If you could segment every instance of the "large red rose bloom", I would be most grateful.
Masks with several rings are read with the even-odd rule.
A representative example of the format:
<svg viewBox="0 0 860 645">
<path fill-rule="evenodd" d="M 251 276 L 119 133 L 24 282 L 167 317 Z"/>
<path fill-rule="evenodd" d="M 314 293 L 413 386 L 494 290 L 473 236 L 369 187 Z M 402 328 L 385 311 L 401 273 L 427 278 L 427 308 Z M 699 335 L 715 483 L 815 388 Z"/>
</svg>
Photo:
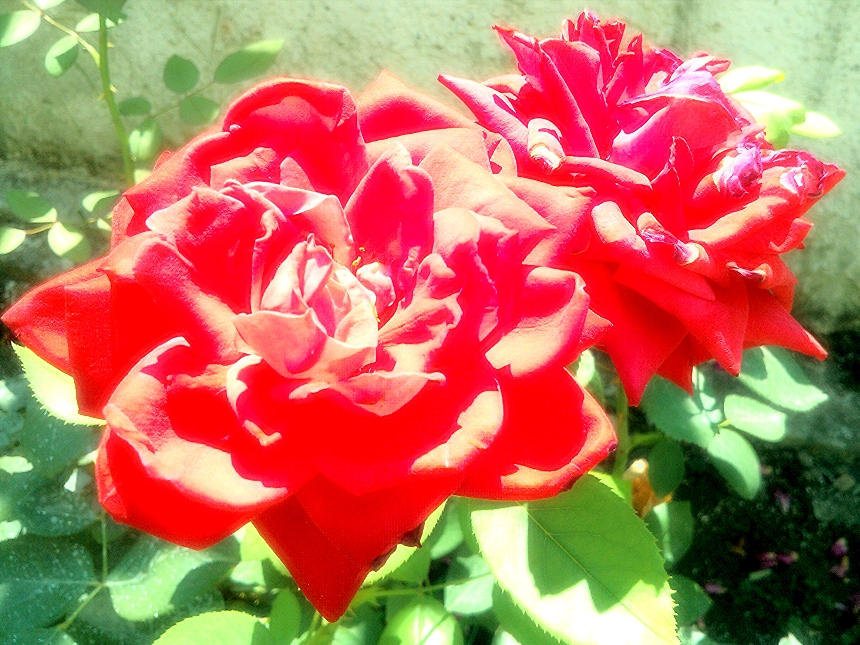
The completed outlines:
<svg viewBox="0 0 860 645">
<path fill-rule="evenodd" d="M 194 549 L 212 545 L 251 520 L 284 561 L 302 590 L 329 621 L 340 616 L 372 567 L 419 526 L 452 493 L 505 500 L 552 496 L 605 457 L 615 444 L 612 428 L 601 409 L 564 368 L 597 334 L 582 279 L 573 272 L 527 262 L 555 229 L 492 173 L 511 168 L 511 150 L 502 138 L 479 129 L 465 118 L 384 76 L 355 104 L 344 87 L 282 78 L 254 87 L 229 108 L 220 126 L 163 159 L 149 178 L 126 193 L 116 209 L 110 254 L 45 283 L 27 294 L 2 317 L 24 344 L 75 379 L 81 411 L 107 420 L 96 466 L 100 500 L 115 519 Z"/>
</svg>

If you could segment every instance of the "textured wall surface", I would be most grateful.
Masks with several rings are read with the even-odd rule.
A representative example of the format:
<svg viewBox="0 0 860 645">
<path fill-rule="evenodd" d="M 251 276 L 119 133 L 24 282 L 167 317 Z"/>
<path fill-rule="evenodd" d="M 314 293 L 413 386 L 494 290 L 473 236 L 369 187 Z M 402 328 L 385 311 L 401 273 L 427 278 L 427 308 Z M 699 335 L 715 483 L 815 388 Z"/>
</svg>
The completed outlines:
<svg viewBox="0 0 860 645">
<path fill-rule="evenodd" d="M 283 38 L 286 42 L 271 72 L 340 81 L 359 91 L 385 67 L 409 83 L 443 98 L 446 92 L 434 80 L 439 71 L 481 78 L 509 70 L 512 63 L 489 28 L 494 23 L 508 24 L 533 34 L 553 35 L 564 17 L 577 14 L 581 5 L 557 0 L 162 0 L 129 0 L 126 6 L 127 20 L 113 31 L 112 68 L 119 99 L 138 93 L 150 99 L 157 110 L 171 106 L 177 98 L 164 88 L 161 78 L 164 63 L 174 53 L 193 60 L 202 68 L 202 82 L 208 82 L 218 61 L 226 54 L 254 40 Z M 646 34 L 647 40 L 688 53 L 700 48 L 730 58 L 740 65 L 759 64 L 784 70 L 789 77 L 775 90 L 833 118 L 845 133 L 835 140 L 796 140 L 792 141 L 848 168 L 849 177 L 818 209 L 807 249 L 791 259 L 802 280 L 799 303 L 808 321 L 823 331 L 838 326 L 860 326 L 860 218 L 855 217 L 853 205 L 860 200 L 860 5 L 850 0 L 590 0 L 589 7 L 603 17 L 619 17 Z M 0 158 L 85 172 L 102 180 L 118 178 L 122 171 L 105 105 L 95 99 L 97 79 L 90 61 L 79 58 L 80 67 L 55 80 L 43 70 L 44 53 L 62 34 L 45 23 L 29 41 L 0 51 Z M 176 145 L 196 132 L 179 123 L 174 110 L 163 119 L 167 144 Z M 50 12 L 66 24 L 74 25 L 85 12 L 70 0 Z M 239 92 L 242 86 L 215 86 L 204 95 L 223 102 Z M 17 0 L 0 0 L 0 12 L 21 9 Z"/>
</svg>

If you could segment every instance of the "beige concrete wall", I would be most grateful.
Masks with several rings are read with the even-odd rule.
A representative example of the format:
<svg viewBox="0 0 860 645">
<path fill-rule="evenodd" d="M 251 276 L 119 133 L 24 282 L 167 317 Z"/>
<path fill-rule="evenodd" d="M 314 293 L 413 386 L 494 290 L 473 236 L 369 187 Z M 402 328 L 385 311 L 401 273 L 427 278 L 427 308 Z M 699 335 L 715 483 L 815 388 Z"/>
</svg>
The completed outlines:
<svg viewBox="0 0 860 645">
<path fill-rule="evenodd" d="M 384 67 L 411 84 L 441 97 L 446 93 L 434 80 L 439 71 L 481 78 L 509 70 L 510 62 L 489 27 L 496 21 L 532 33 L 550 36 L 564 18 L 579 12 L 580 4 L 554 0 L 128 0 L 128 20 L 113 31 L 112 69 L 119 98 L 142 93 L 159 109 L 176 100 L 160 80 L 164 63 L 174 53 L 193 60 L 202 68 L 202 83 L 211 78 L 216 63 L 226 54 L 254 40 L 284 38 L 286 43 L 271 73 L 307 76 L 342 82 L 359 91 Z M 860 219 L 853 214 L 860 197 L 860 5 L 850 0 L 593 0 L 587 4 L 600 15 L 624 18 L 650 41 L 688 53 L 699 48 L 732 58 L 739 65 L 759 64 L 784 70 L 789 76 L 776 90 L 832 117 L 843 128 L 844 136 L 828 141 L 794 140 L 849 169 L 849 178 L 819 207 L 807 250 L 793 259 L 802 281 L 800 305 L 821 329 L 860 321 Z M 97 102 L 90 84 L 98 81 L 89 60 L 79 59 L 84 71 L 74 69 L 58 80 L 47 76 L 42 61 L 47 48 L 62 34 L 46 24 L 27 42 L 0 50 L 0 157 L 60 167 L 82 168 L 101 178 L 118 178 L 121 172 L 114 135 L 103 103 Z M 174 112 L 162 119 L 168 143 L 174 145 L 195 133 L 178 121 Z M 51 12 L 69 25 L 85 13 L 71 0 Z M 207 95 L 224 102 L 241 90 L 241 86 L 215 86 Z M 17 0 L 0 0 L 0 12 L 21 8 Z"/>
</svg>

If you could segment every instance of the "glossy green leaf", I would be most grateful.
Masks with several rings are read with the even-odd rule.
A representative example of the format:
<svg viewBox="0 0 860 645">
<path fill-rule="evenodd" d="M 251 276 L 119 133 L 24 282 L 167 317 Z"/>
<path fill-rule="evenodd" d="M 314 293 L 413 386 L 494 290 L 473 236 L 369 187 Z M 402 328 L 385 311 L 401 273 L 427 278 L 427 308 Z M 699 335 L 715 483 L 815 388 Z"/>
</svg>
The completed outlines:
<svg viewBox="0 0 860 645">
<path fill-rule="evenodd" d="M 67 227 L 60 222 L 55 222 L 49 230 L 47 238 L 48 244 L 50 248 L 57 256 L 67 258 L 78 264 L 82 263 L 89 259 L 91 254 L 91 247 L 89 242 L 85 235 L 80 231 L 76 229 Z"/>
<path fill-rule="evenodd" d="M 731 487 L 742 497 L 746 499 L 753 499 L 761 486 L 761 476 L 759 459 L 752 445 L 740 434 L 732 430 L 724 428 L 716 435 L 707 448 L 707 452 L 717 469 Z"/>
<path fill-rule="evenodd" d="M 667 563 L 674 564 L 680 560 L 692 544 L 693 532 L 693 517 L 689 501 L 672 501 L 655 506 L 646 518 L 646 523 L 661 547 L 663 556 Z"/>
<path fill-rule="evenodd" d="M 286 567 L 262 537 L 252 524 L 248 524 L 237 532 L 236 536 L 240 542 L 240 557 L 242 561 L 264 561 L 268 560 L 277 571 L 286 577 L 290 575 Z"/>
<path fill-rule="evenodd" d="M 169 628 L 153 645 L 278 645 L 266 628 L 256 617 L 238 611 L 221 611 L 197 615 L 186 619 Z"/>
<path fill-rule="evenodd" d="M 759 66 L 746 66 L 732 69 L 720 77 L 719 83 L 722 89 L 726 93 L 734 93 L 760 89 L 776 82 L 781 82 L 785 76 L 781 71 Z"/>
<path fill-rule="evenodd" d="M 111 21 L 115 23 L 120 22 L 123 17 L 122 11 L 123 7 L 127 0 L 78 0 L 79 3 L 91 11 L 104 15 Z"/>
<path fill-rule="evenodd" d="M 419 558 L 419 564 L 423 567 L 423 561 L 426 560 L 429 567 L 429 554 L 419 553 L 424 549 L 418 549 L 399 544 L 395 551 L 378 571 L 372 571 L 364 581 L 363 586 L 368 586 L 387 577 L 406 564 L 409 559 L 413 557 Z M 445 503 L 434 511 L 425 521 L 421 539 L 422 544 L 428 540 L 444 510 Z M 411 575 L 406 579 L 412 579 Z M 411 570 L 406 572 L 412 574 Z"/>
<path fill-rule="evenodd" d="M 118 190 L 109 190 L 105 191 L 96 191 L 88 194 L 82 198 L 82 207 L 90 214 L 96 216 L 100 216 L 110 211 L 115 204 L 120 194 Z"/>
<path fill-rule="evenodd" d="M 822 114 L 811 111 L 806 111 L 804 121 L 791 127 L 791 133 L 812 138 L 830 138 L 842 134 L 841 129 L 831 120 Z"/>
<path fill-rule="evenodd" d="M 180 119 L 185 123 L 192 125 L 206 125 L 214 122 L 217 118 L 220 111 L 220 106 L 216 102 L 206 98 L 197 95 L 185 97 L 181 102 L 179 107 Z"/>
<path fill-rule="evenodd" d="M 459 623 L 440 603 L 428 596 L 419 596 L 395 614 L 387 624 L 379 641 L 379 645 L 463 645 L 463 635 Z"/>
<path fill-rule="evenodd" d="M 67 540 L 55 540 L 26 535 L 15 539 L 0 542 L 0 624 L 4 630 L 12 631 L 48 626 L 75 607 L 79 598 L 89 587 L 89 583 L 95 579 L 92 560 L 86 549 L 80 544 Z"/>
<path fill-rule="evenodd" d="M 677 441 L 667 438 L 658 442 L 651 450 L 648 457 L 648 479 L 657 497 L 662 498 L 674 491 L 681 482 L 685 471 L 685 461 L 683 451 Z"/>
<path fill-rule="evenodd" d="M 157 120 L 153 118 L 147 118 L 136 128 L 130 133 L 128 138 L 129 148 L 134 158 L 138 161 L 143 162 L 151 160 L 159 151 L 162 139 L 162 134 L 160 126 Z"/>
<path fill-rule="evenodd" d="M 264 73 L 274 62 L 283 44 L 283 40 L 266 40 L 253 43 L 236 52 L 230 54 L 221 61 L 215 70 L 214 77 L 215 82 L 223 84 L 235 83 L 251 79 Z"/>
<path fill-rule="evenodd" d="M 728 394 L 724 402 L 724 408 L 727 422 L 737 429 L 767 441 L 777 442 L 783 439 L 786 434 L 787 415 L 771 406 L 752 398 L 735 394 Z"/>
<path fill-rule="evenodd" d="M 34 396 L 50 415 L 72 424 L 89 425 L 103 425 L 103 420 L 79 414 L 73 378 L 48 363 L 39 357 L 30 349 L 20 345 L 14 344 L 12 346 L 20 362 L 27 380 Z"/>
<path fill-rule="evenodd" d="M 68 424 L 60 419 L 49 415 L 37 404 L 32 404 L 27 407 L 24 426 L 20 435 L 20 447 L 22 455 L 31 462 L 36 470 L 45 477 L 52 477 L 73 465 L 82 457 L 96 448 L 97 437 L 90 427 Z"/>
<path fill-rule="evenodd" d="M 56 221 L 57 217 L 57 212 L 54 207 L 37 193 L 31 191 L 7 190 L 5 193 L 6 200 L 9 208 L 16 217 L 23 221 L 31 223 L 47 223 Z"/>
<path fill-rule="evenodd" d="M 89 33 L 99 31 L 99 13 L 91 13 L 80 20 L 75 27 L 75 31 L 79 33 Z M 106 19 L 106 25 L 108 29 L 115 27 L 118 24 L 122 22 L 122 20 L 115 21 L 111 19 Z"/>
<path fill-rule="evenodd" d="M 114 609 L 118 615 L 128 620 L 146 620 L 170 611 L 186 603 L 224 578 L 239 560 L 238 545 L 233 539 L 202 551 L 196 551 L 168 543 L 150 536 L 143 536 L 112 571 L 108 579 L 108 586 Z"/>
<path fill-rule="evenodd" d="M 678 625 L 682 627 L 694 623 L 706 613 L 713 603 L 710 598 L 698 584 L 688 578 L 678 575 L 673 575 L 669 581 L 673 591 L 673 595 L 676 605 L 676 614 Z"/>
<path fill-rule="evenodd" d="M 581 478 L 571 490 L 548 500 L 510 504 L 472 502 L 471 523 L 483 556 L 501 587 L 535 624 L 562 641 L 590 645 L 644 645 L 676 643 L 674 615 L 667 575 L 653 537 L 632 509 L 593 473 Z"/>
<path fill-rule="evenodd" d="M 811 383 L 801 368 L 788 351 L 778 347 L 760 347 L 744 351 L 742 370 L 738 377 L 739 381 L 769 402 L 783 409 L 801 412 L 809 411 L 828 399 L 828 395 Z"/>
<path fill-rule="evenodd" d="M 97 515 L 88 500 L 77 494 L 63 488 L 48 486 L 19 499 L 16 505 L 16 517 L 27 531 L 35 535 L 54 537 L 72 535 L 85 529 L 97 520 Z"/>
<path fill-rule="evenodd" d="M 449 584 L 444 590 L 444 606 L 449 612 L 459 615 L 470 615 L 479 614 L 491 609 L 493 604 L 492 593 L 495 581 L 490 571 L 489 567 L 479 554 L 457 557 L 448 570 L 446 581 L 450 583 L 463 580 L 469 581 L 458 584 Z"/>
<path fill-rule="evenodd" d="M 0 14 L 0 48 L 15 44 L 27 38 L 37 30 L 42 20 L 38 12 L 26 10 Z"/>
<path fill-rule="evenodd" d="M 269 630 L 277 643 L 289 643 L 299 635 L 302 621 L 302 613 L 301 606 L 293 593 L 288 589 L 282 589 L 275 598 L 272 605 L 269 624 Z"/>
<path fill-rule="evenodd" d="M 47 71 L 54 77 L 59 77 L 71 68 L 77 59 L 79 51 L 79 45 L 77 39 L 73 36 L 65 36 L 53 44 L 46 54 L 44 63 Z"/>
<path fill-rule="evenodd" d="M 0 255 L 8 254 L 18 248 L 26 238 L 26 233 L 20 229 L 9 227 L 0 227 Z"/>
<path fill-rule="evenodd" d="M 691 396 L 675 384 L 665 379 L 655 376 L 648 385 L 642 399 L 641 406 L 651 422 L 660 430 L 674 439 L 686 441 L 706 447 L 715 435 L 715 418 L 713 410 L 709 408 L 711 399 L 708 393 Z"/>
<path fill-rule="evenodd" d="M 174 54 L 168 60 L 165 65 L 163 72 L 163 80 L 168 89 L 177 94 L 184 94 L 192 90 L 198 83 L 200 76 L 200 71 L 194 62 Z"/>
<path fill-rule="evenodd" d="M 14 632 L 5 636 L 0 635 L 0 645 L 76 645 L 75 641 L 66 633 L 53 628 L 37 628 L 18 631 Z"/>
<path fill-rule="evenodd" d="M 131 97 L 122 101 L 118 105 L 118 110 L 121 115 L 127 116 L 148 115 L 152 109 L 151 103 L 145 97 Z"/>
</svg>

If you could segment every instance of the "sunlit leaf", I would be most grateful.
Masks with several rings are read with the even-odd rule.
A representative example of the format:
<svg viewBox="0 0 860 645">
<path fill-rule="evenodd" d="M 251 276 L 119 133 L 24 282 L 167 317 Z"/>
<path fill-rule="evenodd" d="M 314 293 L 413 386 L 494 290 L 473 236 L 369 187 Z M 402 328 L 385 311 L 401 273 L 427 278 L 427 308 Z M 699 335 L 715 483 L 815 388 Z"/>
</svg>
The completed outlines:
<svg viewBox="0 0 860 645">
<path fill-rule="evenodd" d="M 13 344 L 12 346 L 21 363 L 26 378 L 35 397 L 51 415 L 69 423 L 87 425 L 93 425 L 104 424 L 103 420 L 79 414 L 73 378 L 48 363 L 39 357 L 31 350 L 23 346 Z"/>
<path fill-rule="evenodd" d="M 170 628 L 152 645 L 275 645 L 275 641 L 264 625 L 255 617 L 239 611 L 220 611 L 202 614 L 183 620 Z"/>
<path fill-rule="evenodd" d="M 66 0 L 34 0 L 34 4 L 40 8 L 46 10 L 62 4 Z"/>
<path fill-rule="evenodd" d="M 450 498 L 440 519 L 423 548 L 428 548 L 432 560 L 446 556 L 462 544 L 464 539 L 461 521 L 458 510 L 460 502 L 458 498 Z"/>
<path fill-rule="evenodd" d="M 301 606 L 293 593 L 288 589 L 282 589 L 275 598 L 272 605 L 269 624 L 269 630 L 277 643 L 289 643 L 299 635 L 302 618 Z"/>
<path fill-rule="evenodd" d="M 759 66 L 746 66 L 732 69 L 719 78 L 719 83 L 722 89 L 726 93 L 733 93 L 760 89 L 776 82 L 781 82 L 785 76 L 781 71 Z"/>
<path fill-rule="evenodd" d="M 11 227 L 0 227 L 0 255 L 8 254 L 16 249 L 22 244 L 26 237 L 26 234 L 23 230 Z"/>
<path fill-rule="evenodd" d="M 31 223 L 47 223 L 56 221 L 57 217 L 57 213 L 56 209 L 36 192 L 16 190 L 7 190 L 5 194 L 7 205 L 14 215 L 23 221 Z"/>
<path fill-rule="evenodd" d="M 480 555 L 474 554 L 456 558 L 449 568 L 446 579 L 449 584 L 444 590 L 444 606 L 449 612 L 459 615 L 470 615 L 479 614 L 491 609 L 493 604 L 492 593 L 495 581 L 490 571 L 489 567 Z M 462 580 L 469 580 L 458 584 L 450 584 Z"/>
<path fill-rule="evenodd" d="M 285 576 L 289 576 L 288 570 L 252 524 L 248 524 L 239 531 L 236 535 L 240 542 L 240 556 L 242 561 L 263 561 L 268 560 L 278 572 Z"/>
<path fill-rule="evenodd" d="M 86 549 L 77 543 L 66 540 L 55 540 L 26 535 L 15 539 L 0 542 L 0 597 L 3 601 L 0 605 L 0 623 L 4 630 L 14 631 L 48 626 L 75 607 L 79 598 L 95 578 L 92 560 Z"/>
<path fill-rule="evenodd" d="M 177 94 L 184 94 L 192 90 L 198 83 L 200 76 L 200 71 L 194 62 L 174 54 L 168 60 L 165 65 L 163 72 L 163 80 L 168 89 Z"/>
<path fill-rule="evenodd" d="M 822 114 L 811 111 L 806 111 L 804 121 L 800 123 L 793 125 L 790 130 L 792 134 L 814 138 L 828 138 L 838 136 L 842 133 L 839 127 L 827 117 Z"/>
<path fill-rule="evenodd" d="M 148 118 L 130 133 L 128 138 L 129 148 L 134 158 L 138 161 L 147 161 L 152 159 L 158 152 L 160 148 L 162 137 L 161 129 L 157 120 L 153 118 Z"/>
<path fill-rule="evenodd" d="M 97 438 L 90 427 L 68 424 L 57 418 L 47 414 L 43 408 L 36 403 L 32 403 L 27 407 L 24 426 L 21 432 L 20 443 L 21 452 L 33 465 L 35 469 L 45 477 L 52 477 L 73 465 L 82 457 L 96 448 Z"/>
<path fill-rule="evenodd" d="M 55 222 L 49 230 L 47 238 L 48 244 L 52 251 L 58 256 L 67 258 L 76 263 L 82 263 L 89 259 L 91 252 L 90 243 L 81 231 L 65 227 L 61 222 Z"/>
<path fill-rule="evenodd" d="M 743 366 L 738 377 L 739 381 L 769 402 L 783 409 L 801 412 L 809 411 L 828 399 L 828 395 L 810 382 L 801 368 L 788 351 L 778 347 L 760 347 L 744 351 Z"/>
<path fill-rule="evenodd" d="M 656 538 L 667 563 L 674 564 L 680 560 L 692 544 L 693 530 L 693 518 L 690 503 L 686 501 L 672 501 L 655 506 L 646 518 L 647 525 Z"/>
<path fill-rule="evenodd" d="M 761 476 L 759 459 L 752 445 L 740 434 L 732 430 L 723 428 L 714 438 L 707 447 L 707 452 L 717 469 L 731 487 L 742 497 L 746 499 L 753 499 L 761 486 Z"/>
<path fill-rule="evenodd" d="M 669 581 L 673 591 L 673 597 L 676 603 L 676 613 L 678 625 L 682 627 L 694 623 L 705 614 L 713 603 L 710 598 L 698 584 L 688 578 L 678 575 L 673 575 Z"/>
<path fill-rule="evenodd" d="M 91 11 L 104 15 L 111 21 L 118 23 L 123 18 L 122 9 L 127 0 L 78 0 L 78 2 Z"/>
<path fill-rule="evenodd" d="M 152 109 L 151 103 L 145 97 L 132 97 L 121 101 L 118 105 L 118 110 L 122 115 L 127 116 L 148 115 Z"/>
<path fill-rule="evenodd" d="M 236 52 L 230 54 L 221 61 L 215 70 L 214 77 L 215 82 L 223 84 L 235 83 L 251 79 L 264 73 L 274 62 L 283 44 L 283 40 L 266 40 L 253 43 Z"/>
<path fill-rule="evenodd" d="M 107 191 L 98 191 L 87 194 L 82 200 L 82 205 L 85 210 L 92 215 L 97 216 L 103 215 L 111 210 L 116 202 L 120 194 L 118 190 L 109 190 Z"/>
<path fill-rule="evenodd" d="M 724 408 L 727 422 L 737 429 L 767 441 L 777 442 L 784 438 L 787 430 L 786 425 L 787 418 L 786 414 L 764 403 L 752 398 L 735 394 L 728 394 L 724 402 Z"/>
<path fill-rule="evenodd" d="M 77 39 L 73 36 L 65 36 L 53 44 L 46 54 L 44 63 L 47 71 L 54 77 L 59 77 L 72 67 L 77 59 L 79 50 L 79 45 Z"/>
<path fill-rule="evenodd" d="M 38 12 L 25 10 L 8 13 L 0 14 L 0 47 L 6 47 L 17 43 L 27 38 L 37 30 L 42 20 Z"/>
<path fill-rule="evenodd" d="M 459 622 L 439 603 L 428 596 L 418 596 L 391 618 L 385 628 L 379 641 L 379 645 L 463 645 L 463 635 Z"/>
<path fill-rule="evenodd" d="M 653 537 L 632 509 L 594 474 L 581 477 L 571 490 L 550 499 L 525 503 L 505 504 L 471 501 L 471 523 L 483 556 L 501 587 L 535 624 L 561 641 L 586 645 L 643 645 L 677 643 L 673 609 L 667 575 Z"/>
<path fill-rule="evenodd" d="M 650 451 L 648 457 L 648 478 L 656 496 L 661 499 L 676 489 L 682 480 L 685 472 L 685 461 L 683 451 L 677 441 L 667 438 L 658 442 Z"/>
<path fill-rule="evenodd" d="M 91 13 L 83 18 L 76 24 L 75 31 L 79 33 L 89 33 L 99 31 L 99 13 Z M 114 27 L 124 21 L 122 19 L 114 21 L 113 19 L 108 18 L 106 21 L 106 27 L 109 29 Z"/>
<path fill-rule="evenodd" d="M 197 95 L 185 97 L 180 103 L 179 110 L 181 120 L 186 123 L 192 125 L 205 125 L 214 122 L 217 118 L 220 111 L 220 106 L 216 102 L 206 98 Z"/>
<path fill-rule="evenodd" d="M 646 389 L 642 399 L 641 406 L 650 421 L 660 430 L 674 439 L 688 441 L 703 447 L 707 446 L 715 435 L 715 417 L 711 408 L 711 397 L 706 392 L 704 397 L 699 392 L 696 397 L 691 396 L 675 384 L 660 377 L 654 377 Z"/>
</svg>

